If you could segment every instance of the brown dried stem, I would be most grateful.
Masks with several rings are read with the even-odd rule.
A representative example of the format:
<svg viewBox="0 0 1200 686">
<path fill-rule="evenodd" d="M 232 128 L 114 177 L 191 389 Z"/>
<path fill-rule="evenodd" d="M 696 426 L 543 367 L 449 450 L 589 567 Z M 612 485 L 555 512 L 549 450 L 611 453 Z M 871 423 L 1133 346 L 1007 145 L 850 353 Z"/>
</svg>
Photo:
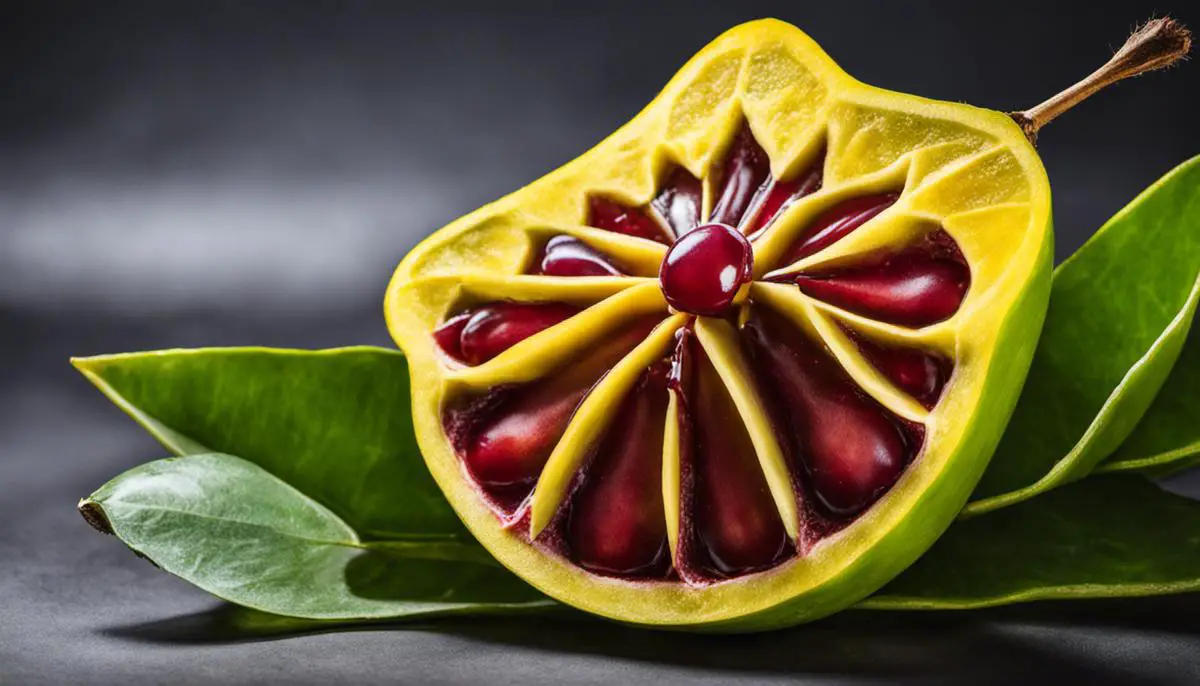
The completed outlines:
<svg viewBox="0 0 1200 686">
<path fill-rule="evenodd" d="M 1133 32 L 1107 63 L 1077 83 L 1042 103 L 1025 111 L 1010 113 L 1030 141 L 1035 142 L 1039 130 L 1060 115 L 1098 91 L 1120 80 L 1170 66 L 1185 58 L 1191 47 L 1191 33 L 1186 26 L 1168 17 L 1150 20 Z"/>
</svg>

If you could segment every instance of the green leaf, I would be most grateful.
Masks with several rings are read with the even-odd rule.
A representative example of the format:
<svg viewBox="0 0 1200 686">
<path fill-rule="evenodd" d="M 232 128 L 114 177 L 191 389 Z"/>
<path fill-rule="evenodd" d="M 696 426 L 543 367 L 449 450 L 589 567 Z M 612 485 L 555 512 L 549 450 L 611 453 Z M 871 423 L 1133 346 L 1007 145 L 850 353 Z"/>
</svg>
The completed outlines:
<svg viewBox="0 0 1200 686">
<path fill-rule="evenodd" d="M 271 615 L 247 615 L 270 630 L 306 630 L 368 620 L 398 620 L 453 614 L 516 614 L 564 609 L 495 564 L 477 544 L 464 542 L 361 542 L 350 528 L 327 509 L 251 463 L 227 455 L 211 454 L 161 460 L 125 472 L 82 502 L 80 509 L 93 525 L 112 534 L 162 568 L 223 599 Z M 1166 493 L 1138 475 L 1102 475 L 1061 488 L 1018 506 L 957 522 L 924 557 L 880 592 L 857 607 L 878 610 L 933 610 L 981 608 L 1035 600 L 1119 597 L 1173 593 L 1200 589 L 1200 502 Z M 320 625 L 280 621 L 275 615 L 331 622 Z"/>
<path fill-rule="evenodd" d="M 1017 506 L 956 522 L 935 546 L 899 577 L 860 606 L 869 609 L 969 609 L 1036 600 L 1156 595 L 1200 590 L 1200 502 L 1168 493 L 1139 475 L 1098 475 L 1045 494 Z"/>
<path fill-rule="evenodd" d="M 1129 438 L 1097 468 L 1099 472 L 1136 470 L 1150 475 L 1161 476 L 1193 466 L 1200 460 L 1200 398 L 1196 390 L 1200 388 L 1200 330 L 1194 327 L 1177 362 L 1158 395 Z"/>
<path fill-rule="evenodd" d="M 316 352 L 254 348 L 224 348 L 136 353 L 76 359 L 72 362 L 106 395 L 177 455 L 217 452 L 235 454 L 258 465 L 333 511 L 364 538 L 470 537 L 441 494 L 421 460 L 411 424 L 409 376 L 404 356 L 381 348 L 355 347 Z"/>
<path fill-rule="evenodd" d="M 450 613 L 542 611 L 557 606 L 493 563 L 480 546 L 462 537 L 427 535 L 403 508 L 368 519 L 393 532 L 411 530 L 408 540 L 364 542 L 350 525 L 304 491 L 246 461 L 224 455 L 201 455 L 150 463 L 119 476 L 80 505 L 86 517 L 168 571 L 234 603 L 280 615 L 343 621 L 400 619 Z M 1044 598 L 1108 597 L 1188 590 L 1199 584 L 1200 504 L 1164 493 L 1135 475 L 1096 476 L 1011 508 L 955 523 L 923 559 L 862 607 L 877 609 L 966 608 Z M 128 379 L 193 380 L 178 387 L 174 401 L 173 426 L 198 427 L 211 420 L 188 416 L 187 411 L 214 414 L 201 399 L 212 398 L 200 377 L 235 378 L 230 365 L 263 389 L 283 387 L 287 378 L 319 381 L 315 388 L 326 388 L 328 368 L 319 374 L 305 366 L 357 368 L 356 358 L 395 360 L 394 353 L 360 349 L 318 353 L 267 350 L 172 352 L 104 358 L 105 365 L 85 364 L 106 389 L 125 388 L 120 398 L 140 397 Z M 313 452 L 308 460 L 288 461 L 282 453 L 268 451 L 276 462 L 294 467 L 289 476 L 329 495 L 330 473 L 319 457 L 335 452 Z M 269 417 L 284 426 L 293 426 L 312 392 L 297 384 Z M 423 473 L 423 462 L 415 450 L 395 450 L 390 469 L 395 473 Z M 377 372 L 360 381 L 364 398 L 387 395 L 371 383 L 391 384 L 387 374 Z M 173 431 L 140 408 L 126 407 L 154 432 Z M 223 444 L 277 433 L 264 429 L 246 434 L 230 428 Z M 213 440 L 209 429 L 190 433 Z M 308 469 L 328 478 L 313 480 Z"/>
<path fill-rule="evenodd" d="M 252 463 L 224 454 L 205 454 L 150 462 L 115 478 L 79 504 L 81 512 L 96 527 L 109 532 L 160 567 L 227 601 L 266 612 L 310 619 L 349 619 L 410 618 L 464 613 L 527 612 L 555 606 L 548 599 L 499 566 L 474 542 L 417 540 L 364 543 L 348 525 L 328 509 Z"/>
<path fill-rule="evenodd" d="M 965 512 L 973 515 L 1013 504 L 1087 475 L 1126 440 L 1149 407 L 1181 353 L 1200 295 L 1200 156 L 1176 167 L 1115 216 L 1082 248 L 1055 271 L 1049 313 L 1021 398 L 999 447 Z"/>
</svg>

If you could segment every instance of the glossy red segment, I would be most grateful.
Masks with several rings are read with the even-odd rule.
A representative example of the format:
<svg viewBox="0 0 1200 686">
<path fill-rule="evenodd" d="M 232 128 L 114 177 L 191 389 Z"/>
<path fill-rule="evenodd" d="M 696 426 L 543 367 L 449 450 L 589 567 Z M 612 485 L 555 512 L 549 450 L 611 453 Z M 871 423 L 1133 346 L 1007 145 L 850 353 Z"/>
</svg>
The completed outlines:
<svg viewBox="0 0 1200 686">
<path fill-rule="evenodd" d="M 472 366 L 482 364 L 521 341 L 566 319 L 579 312 L 579 308 L 561 303 L 523 303 L 503 301 L 465 312 L 450 319 L 433 333 L 440 347 L 450 356 Z"/>
<path fill-rule="evenodd" d="M 806 337 L 793 323 L 775 313 L 759 308 L 743 328 L 760 386 L 771 398 L 784 425 L 776 428 L 791 439 L 791 446 L 806 477 L 805 481 L 821 506 L 832 515 L 849 516 L 865 510 L 893 485 L 915 453 L 898 420 L 858 389 L 834 359 Z"/>
<path fill-rule="evenodd" d="M 506 399 L 502 408 L 477 427 L 463 455 L 464 462 L 476 480 L 486 486 L 508 486 L 530 483 L 537 477 L 565 428 L 570 417 L 596 378 L 579 375 L 574 378 L 559 377 L 514 393 Z"/>
<path fill-rule="evenodd" d="M 740 288 L 751 280 L 753 265 L 753 250 L 748 240 L 733 227 L 722 224 L 707 224 L 688 233 L 677 240 L 668 251 L 661 266 L 659 278 L 665 299 L 675 310 L 702 315 L 717 316 L 727 311 L 732 305 Z"/>
<path fill-rule="evenodd" d="M 911 396 L 927 408 L 932 408 L 937 402 L 952 371 L 952 365 L 948 360 L 920 349 L 878 344 L 851 332 L 847 332 L 867 360 L 898 388 Z"/>
<path fill-rule="evenodd" d="M 752 201 L 770 179 L 770 169 L 768 156 L 758 143 L 747 125 L 743 126 L 732 143 L 723 166 L 721 180 L 721 190 L 710 217 L 710 222 L 739 226 Z"/>
<path fill-rule="evenodd" d="M 854 198 L 843 202 L 818 216 L 786 253 L 781 264 L 789 264 L 815 253 L 840 240 L 894 204 L 899 197 L 899 193 L 886 194 Z"/>
<path fill-rule="evenodd" d="M 669 239 L 661 225 L 639 209 L 632 208 L 602 197 L 594 196 L 589 199 L 589 211 L 588 226 L 662 243 L 669 243 Z"/>
<path fill-rule="evenodd" d="M 948 319 L 957 311 L 969 287 L 970 277 L 968 266 L 960 262 L 911 251 L 897 255 L 880 265 L 848 268 L 824 274 L 792 275 L 791 279 L 808 295 L 841 308 L 876 320 L 913 328 L 925 326 Z"/>
<path fill-rule="evenodd" d="M 518 485 L 532 485 L 562 434 L 575 410 L 592 386 L 614 365 L 648 335 L 660 319 L 656 316 L 644 318 L 585 353 L 583 357 L 540 380 L 526 385 L 500 390 L 450 411 L 445 420 L 446 428 L 470 473 L 482 486 L 503 488 Z"/>
<path fill-rule="evenodd" d="M 444 353 L 453 359 L 462 362 L 464 357 L 461 348 L 461 334 L 474 311 L 467 311 L 454 316 L 446 321 L 438 328 L 434 330 L 432 334 L 437 345 Z"/>
<path fill-rule="evenodd" d="M 742 232 L 752 239 L 757 238 L 768 225 L 787 207 L 796 201 L 819 190 L 823 180 L 823 158 L 798 178 L 786 181 L 775 181 L 764 186 L 752 202 L 748 217 L 741 227 Z"/>
<path fill-rule="evenodd" d="M 579 239 L 566 235 L 558 235 L 549 239 L 537 264 L 536 274 L 563 277 L 620 276 L 626 274 L 606 256 Z"/>
<path fill-rule="evenodd" d="M 762 472 L 755 450 L 741 418 L 722 381 L 694 338 L 687 338 L 684 345 L 690 345 L 691 361 L 684 373 L 692 378 L 687 385 L 687 403 L 693 440 L 691 455 L 694 494 L 690 528 L 694 533 L 699 566 L 718 576 L 735 576 L 773 566 L 790 550 L 790 543 Z"/>
<path fill-rule="evenodd" d="M 676 167 L 669 175 L 651 205 L 667 223 L 676 237 L 681 236 L 700 224 L 703 192 L 701 181 L 682 168 Z"/>
<path fill-rule="evenodd" d="M 668 397 L 665 365 L 659 364 L 647 371 L 622 404 L 600 444 L 582 485 L 573 499 L 568 516 L 566 538 L 572 558 L 582 567 L 598 573 L 631 577 L 664 577 L 670 563 L 662 491 L 662 444 Z"/>
</svg>

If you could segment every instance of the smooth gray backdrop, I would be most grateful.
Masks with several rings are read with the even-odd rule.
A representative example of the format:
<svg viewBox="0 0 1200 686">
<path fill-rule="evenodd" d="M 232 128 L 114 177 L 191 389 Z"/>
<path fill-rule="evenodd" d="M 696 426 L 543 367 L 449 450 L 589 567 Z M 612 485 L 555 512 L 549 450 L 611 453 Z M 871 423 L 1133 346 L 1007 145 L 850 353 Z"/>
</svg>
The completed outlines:
<svg viewBox="0 0 1200 686">
<path fill-rule="evenodd" d="M 0 6 L 0 520 L 0 683 L 452 683 L 521 684 L 838 682 L 864 680 L 935 682 L 1193 683 L 1200 680 L 1200 597 L 1041 605 L 963 614 L 848 614 L 792 631 L 745 637 L 693 637 L 558 620 L 464 620 L 257 641 L 223 630 L 221 604 L 133 556 L 115 540 L 92 533 L 74 511 L 75 501 L 124 469 L 161 456 L 163 451 L 69 370 L 67 356 L 160 347 L 245 344 L 314 347 L 359 343 L 389 344 L 379 310 L 382 290 L 396 261 L 429 231 L 573 158 L 635 113 L 691 54 L 726 28 L 754 17 L 775 16 L 802 26 L 857 78 L 888 88 L 1001 109 L 1031 106 L 1099 65 L 1135 23 L 1157 11 L 1200 24 L 1196 2 L 788 2 L 617 1 L 584 3 L 7 2 Z M 1060 260 L 1147 184 L 1199 149 L 1200 64 L 1120 84 L 1044 130 L 1040 147 L 1053 183 Z M 1171 487 L 1200 495 L 1194 478 Z"/>
</svg>

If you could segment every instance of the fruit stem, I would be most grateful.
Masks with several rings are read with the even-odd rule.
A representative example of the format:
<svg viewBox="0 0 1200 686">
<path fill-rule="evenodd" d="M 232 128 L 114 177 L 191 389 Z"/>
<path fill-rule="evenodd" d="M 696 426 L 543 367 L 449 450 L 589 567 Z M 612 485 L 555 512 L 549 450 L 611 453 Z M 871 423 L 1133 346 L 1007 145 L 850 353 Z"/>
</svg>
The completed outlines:
<svg viewBox="0 0 1200 686">
<path fill-rule="evenodd" d="M 1150 20 L 1134 31 L 1108 62 L 1080 81 L 1042 103 L 1025 111 L 1009 113 L 1032 143 L 1036 143 L 1038 131 L 1048 123 L 1101 89 L 1126 78 L 1170 66 L 1185 58 L 1191 47 L 1191 32 L 1185 25 L 1167 16 Z"/>
</svg>

